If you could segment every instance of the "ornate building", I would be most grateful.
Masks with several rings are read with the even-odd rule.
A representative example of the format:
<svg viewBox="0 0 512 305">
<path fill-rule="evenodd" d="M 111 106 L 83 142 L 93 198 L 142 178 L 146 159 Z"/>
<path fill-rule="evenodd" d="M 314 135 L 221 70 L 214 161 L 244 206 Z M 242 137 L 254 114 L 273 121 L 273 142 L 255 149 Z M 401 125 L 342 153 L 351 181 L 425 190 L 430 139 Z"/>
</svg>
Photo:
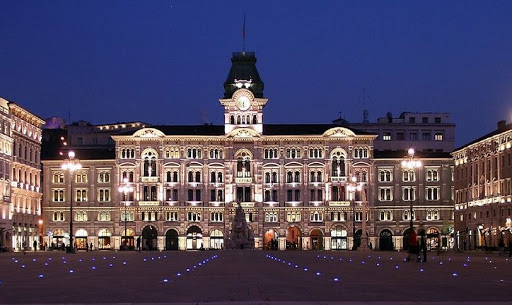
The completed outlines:
<svg viewBox="0 0 512 305">
<path fill-rule="evenodd" d="M 500 246 L 500 239 L 507 245 L 512 228 L 511 217 L 512 203 L 512 124 L 507 125 L 505 121 L 500 121 L 496 130 L 457 149 L 452 153 L 455 163 L 455 227 L 457 246 L 460 250 Z"/>
<path fill-rule="evenodd" d="M 11 181 L 12 155 L 12 146 L 13 140 L 11 136 L 11 121 L 9 111 L 9 103 L 7 100 L 0 98 L 0 251 L 6 251 L 11 247 L 12 235 L 13 231 L 12 226 L 11 197 L 10 185 Z"/>
<path fill-rule="evenodd" d="M 224 110 L 224 125 L 174 126 L 137 126 L 118 124 L 93 127 L 92 138 L 114 130 L 110 135 L 115 145 L 96 150 L 94 145 L 85 147 L 86 138 L 75 134 L 68 137 L 82 143 L 71 143 L 83 167 L 69 176 L 61 168 L 62 158 L 44 159 L 44 212 L 48 244 L 69 243 L 69 220 L 72 216 L 75 223 L 76 246 L 80 249 L 91 243 L 99 249 L 133 248 L 140 243 L 142 248 L 175 249 L 223 248 L 225 239 L 230 236 L 236 208 L 242 206 L 257 249 L 350 249 L 370 245 L 387 249 L 402 248 L 402 235 L 409 227 L 409 220 L 402 211 L 411 204 L 404 204 L 401 185 L 432 177 L 432 171 L 418 172 L 419 178 L 404 180 L 400 165 L 406 151 L 394 151 L 395 156 L 379 159 L 374 154 L 375 134 L 335 124 L 299 124 L 287 125 L 263 124 L 264 108 L 268 101 L 263 94 L 263 83 L 256 68 L 256 58 L 253 52 L 233 53 L 232 65 L 224 86 L 224 96 L 219 101 Z M 425 154 L 425 163 L 436 171 L 436 179 L 418 185 L 420 196 L 428 193 L 428 200 L 418 200 L 426 212 L 417 213 L 425 218 L 421 225 L 440 232 L 453 221 L 445 210 L 450 208 L 451 180 L 440 180 L 449 176 L 451 157 L 430 157 Z M 392 169 L 393 180 L 378 180 L 382 169 Z M 380 198 L 381 183 L 385 183 L 387 189 Z M 70 200 L 73 200 L 74 213 L 70 216 Z M 428 190 L 436 187 L 435 196 Z M 126 186 L 121 193 L 118 186 Z"/>
</svg>

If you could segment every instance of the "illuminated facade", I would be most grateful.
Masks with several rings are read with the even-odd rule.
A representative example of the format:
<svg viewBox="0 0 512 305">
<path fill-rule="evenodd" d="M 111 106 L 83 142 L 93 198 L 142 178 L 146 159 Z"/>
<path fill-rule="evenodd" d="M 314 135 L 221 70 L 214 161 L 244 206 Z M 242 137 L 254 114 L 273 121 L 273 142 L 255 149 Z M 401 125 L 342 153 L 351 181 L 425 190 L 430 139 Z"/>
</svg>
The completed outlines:
<svg viewBox="0 0 512 305">
<path fill-rule="evenodd" d="M 12 155 L 12 146 L 13 140 L 11 136 L 11 122 L 9 112 L 9 103 L 7 100 L 0 98 L 0 250 L 5 251 L 10 248 L 12 237 L 12 222 L 10 185 L 11 181 L 10 177 L 11 173 Z"/>
<path fill-rule="evenodd" d="M 457 245 L 459 249 L 472 249 L 499 246 L 501 239 L 507 247 L 510 238 L 511 226 L 512 194 L 512 124 L 507 125 L 505 121 L 500 121 L 496 130 L 455 150 L 452 154 L 455 161 L 455 225 Z"/>
<path fill-rule="evenodd" d="M 403 232 L 409 227 L 409 220 L 403 216 L 403 206 L 410 206 L 401 199 L 401 186 L 427 178 L 427 167 L 416 175 L 422 178 L 404 181 L 399 166 L 405 152 L 399 151 L 379 159 L 375 154 L 376 134 L 336 124 L 306 124 L 280 125 L 263 123 L 264 108 L 268 101 L 263 94 L 263 83 L 256 68 L 255 53 L 233 53 L 232 65 L 224 86 L 224 96 L 219 101 L 224 110 L 224 125 L 174 126 L 136 126 L 117 124 L 89 127 L 91 134 L 69 134 L 70 142 L 83 166 L 71 182 L 61 168 L 62 158 L 43 160 L 44 184 L 44 206 L 46 241 L 56 246 L 67 241 L 69 218 L 69 200 L 73 200 L 76 246 L 80 249 L 91 243 L 98 249 L 121 249 L 126 240 L 128 248 L 136 247 L 167 250 L 211 248 L 222 249 L 230 231 L 236 207 L 240 204 L 244 209 L 246 220 L 254 236 L 254 247 L 260 249 L 350 249 L 361 242 L 362 228 L 366 225 L 366 235 L 374 248 L 379 248 L 383 241 L 387 250 L 401 248 Z M 436 179 L 419 184 L 418 188 L 439 187 L 439 196 L 417 201 L 425 207 L 423 226 L 441 231 L 453 221 L 445 210 L 454 204 L 450 198 L 451 180 L 441 181 L 440 177 L 450 176 L 451 156 L 432 157 L 425 155 L 425 163 L 436 170 Z M 84 145 L 96 137 L 105 138 L 109 131 L 113 145 Z M 120 193 L 117 188 L 126 180 L 133 188 L 133 193 Z M 379 181 L 381 169 L 391 169 L 392 180 Z M 384 184 L 391 197 L 378 197 Z M 430 205 L 438 207 L 434 217 Z M 419 197 L 433 192 L 419 191 Z M 74 191 L 70 197 L 71 183 Z M 391 217 L 381 219 L 381 214 Z"/>
</svg>

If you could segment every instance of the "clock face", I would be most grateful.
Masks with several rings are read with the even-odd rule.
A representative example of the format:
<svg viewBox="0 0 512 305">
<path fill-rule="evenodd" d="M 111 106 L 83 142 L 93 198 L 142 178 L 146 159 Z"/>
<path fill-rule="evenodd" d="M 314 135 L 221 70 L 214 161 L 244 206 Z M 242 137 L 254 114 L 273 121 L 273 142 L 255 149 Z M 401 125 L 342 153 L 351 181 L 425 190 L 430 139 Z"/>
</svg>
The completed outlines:
<svg viewBox="0 0 512 305">
<path fill-rule="evenodd" d="M 246 95 L 242 95 L 238 97 L 237 101 L 237 105 L 239 109 L 243 111 L 247 110 L 251 106 L 251 102 L 249 98 L 250 97 L 244 96 Z"/>
</svg>

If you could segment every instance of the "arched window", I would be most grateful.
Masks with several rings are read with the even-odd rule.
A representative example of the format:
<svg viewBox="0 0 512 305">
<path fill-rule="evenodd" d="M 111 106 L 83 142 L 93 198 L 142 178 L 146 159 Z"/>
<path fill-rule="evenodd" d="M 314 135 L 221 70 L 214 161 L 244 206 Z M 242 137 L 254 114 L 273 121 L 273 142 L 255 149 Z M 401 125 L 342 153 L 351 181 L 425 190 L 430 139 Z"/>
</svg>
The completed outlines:
<svg viewBox="0 0 512 305">
<path fill-rule="evenodd" d="M 333 154 L 331 162 L 332 162 L 332 176 L 337 177 L 345 177 L 346 175 L 345 160 L 345 156 L 339 151 L 334 154 Z"/>
<path fill-rule="evenodd" d="M 143 159 L 143 176 L 148 177 L 155 177 L 157 176 L 156 169 L 156 159 L 157 157 L 155 153 L 151 151 L 149 151 L 144 154 Z"/>
<path fill-rule="evenodd" d="M 265 183 L 269 184 L 271 180 L 271 176 L 269 172 L 266 172 L 265 175 Z"/>
</svg>

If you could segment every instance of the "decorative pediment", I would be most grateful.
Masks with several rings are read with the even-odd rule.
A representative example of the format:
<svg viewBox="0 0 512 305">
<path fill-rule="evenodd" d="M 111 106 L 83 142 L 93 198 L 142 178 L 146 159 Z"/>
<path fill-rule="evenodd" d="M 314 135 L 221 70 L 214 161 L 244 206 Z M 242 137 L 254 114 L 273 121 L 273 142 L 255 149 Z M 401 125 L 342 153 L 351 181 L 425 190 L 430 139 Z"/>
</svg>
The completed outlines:
<svg viewBox="0 0 512 305">
<path fill-rule="evenodd" d="M 159 130 L 154 128 L 144 128 L 137 131 L 133 134 L 134 137 L 147 138 L 156 138 L 165 137 L 165 134 Z"/>
<path fill-rule="evenodd" d="M 347 128 L 341 127 L 334 127 L 336 128 L 332 128 L 324 132 L 323 136 L 326 137 L 352 137 L 356 136 L 354 132 Z"/>
<path fill-rule="evenodd" d="M 239 128 L 234 130 L 227 135 L 228 138 L 240 138 L 245 139 L 254 138 L 258 138 L 260 137 L 259 133 L 251 129 L 247 128 Z"/>
</svg>

